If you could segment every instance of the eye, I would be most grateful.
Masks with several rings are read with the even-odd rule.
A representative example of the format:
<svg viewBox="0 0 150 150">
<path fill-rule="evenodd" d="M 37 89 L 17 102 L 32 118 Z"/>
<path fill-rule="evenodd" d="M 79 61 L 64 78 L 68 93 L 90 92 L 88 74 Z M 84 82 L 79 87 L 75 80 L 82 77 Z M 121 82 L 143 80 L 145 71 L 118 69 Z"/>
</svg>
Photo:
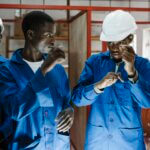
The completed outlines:
<svg viewBox="0 0 150 150">
<path fill-rule="evenodd" d="M 54 38 L 55 35 L 52 33 L 46 33 L 42 35 L 45 37 L 48 38 Z"/>
<path fill-rule="evenodd" d="M 47 37 L 53 38 L 54 36 L 54 34 L 50 33 L 46 35 L 48 36 Z"/>
<path fill-rule="evenodd" d="M 109 46 L 113 46 L 115 44 L 112 42 L 108 42 L 108 44 Z"/>
</svg>

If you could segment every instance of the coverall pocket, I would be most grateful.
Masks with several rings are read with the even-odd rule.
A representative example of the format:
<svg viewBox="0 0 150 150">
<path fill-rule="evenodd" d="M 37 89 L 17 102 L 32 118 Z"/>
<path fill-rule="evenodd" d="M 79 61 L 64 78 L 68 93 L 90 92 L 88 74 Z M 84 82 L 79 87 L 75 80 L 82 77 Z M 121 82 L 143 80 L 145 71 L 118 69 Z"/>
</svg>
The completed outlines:
<svg viewBox="0 0 150 150">
<path fill-rule="evenodd" d="M 143 138 L 143 132 L 141 127 L 136 127 L 138 128 L 120 128 L 120 132 L 122 137 L 124 140 L 125 141 L 133 144 L 133 145 L 139 141 L 141 141 Z"/>
<path fill-rule="evenodd" d="M 87 129 L 85 130 L 87 130 L 86 135 L 86 143 L 85 144 L 93 143 L 97 143 L 98 141 L 98 143 L 103 140 L 104 140 L 104 135 L 106 135 L 105 132 L 104 128 L 100 125 L 99 126 L 88 123 L 87 125 Z"/>
</svg>

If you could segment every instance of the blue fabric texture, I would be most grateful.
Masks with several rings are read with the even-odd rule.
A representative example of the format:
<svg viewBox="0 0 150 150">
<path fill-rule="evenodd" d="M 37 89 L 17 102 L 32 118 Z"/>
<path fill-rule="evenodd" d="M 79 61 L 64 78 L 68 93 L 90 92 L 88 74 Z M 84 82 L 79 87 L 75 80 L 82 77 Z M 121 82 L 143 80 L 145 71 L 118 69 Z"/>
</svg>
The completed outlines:
<svg viewBox="0 0 150 150">
<path fill-rule="evenodd" d="M 7 139 L 10 135 L 11 132 L 12 134 L 12 125 L 13 127 L 12 122 L 7 116 L 6 118 L 7 114 L 6 115 L 2 104 L 0 100 L 0 140 L 1 144 L 0 142 L 0 147 L 3 147 L 4 141 L 6 142 L 8 139 Z M 0 56 L 0 64 L 6 63 L 5 62 L 9 59 L 4 58 L 6 57 Z"/>
<path fill-rule="evenodd" d="M 0 64 L 6 62 L 7 60 L 7 59 L 0 55 Z"/>
<path fill-rule="evenodd" d="M 120 66 L 118 72 L 120 72 L 124 82 L 121 82 L 119 79 L 116 83 L 109 87 L 105 88 L 103 93 L 97 94 L 95 92 L 93 86 L 96 82 L 100 81 L 107 73 L 115 71 L 115 62 L 111 59 L 109 50 L 108 52 L 93 55 L 86 61 L 85 66 L 81 74 L 79 81 L 77 85 L 73 91 L 72 99 L 75 105 L 80 106 L 84 106 L 91 105 L 86 131 L 85 150 L 145 150 L 144 140 L 143 135 L 143 130 L 141 120 L 141 108 L 146 108 L 150 107 L 150 64 L 149 60 L 143 58 L 136 55 L 135 60 L 135 67 L 138 73 L 138 80 L 134 85 L 128 80 L 128 76 L 124 68 L 124 62 Z"/>
<path fill-rule="evenodd" d="M 25 61 L 24 63 L 21 55 L 22 49 L 18 49 L 13 55 L 10 61 L 7 62 L 0 66 L 0 93 L 1 101 L 4 105 L 5 111 L 12 120 L 16 121 L 16 126 L 13 130 L 14 134 L 13 139 L 8 148 L 8 149 L 13 150 L 27 149 L 42 150 L 48 150 L 46 149 L 55 150 L 70 150 L 70 139 L 69 135 L 67 136 L 59 134 L 56 129 L 56 125 L 55 119 L 58 114 L 65 108 L 70 107 L 69 102 L 70 104 L 70 89 L 68 79 L 64 69 L 61 65 L 56 65 L 51 71 L 47 73 L 45 77 L 42 74 L 39 68 L 35 74 Z"/>
</svg>

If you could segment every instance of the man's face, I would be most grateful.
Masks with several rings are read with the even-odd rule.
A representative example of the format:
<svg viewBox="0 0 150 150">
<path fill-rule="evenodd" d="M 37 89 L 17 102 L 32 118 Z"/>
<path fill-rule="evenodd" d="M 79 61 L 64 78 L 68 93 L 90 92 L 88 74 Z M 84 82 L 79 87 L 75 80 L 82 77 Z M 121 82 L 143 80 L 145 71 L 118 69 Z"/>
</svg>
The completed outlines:
<svg viewBox="0 0 150 150">
<path fill-rule="evenodd" d="M 34 31 L 33 39 L 32 40 L 32 44 L 35 49 L 43 53 L 44 52 L 48 52 L 54 44 L 55 39 L 54 38 L 54 24 L 52 23 L 45 22 L 47 23 L 43 24 L 45 25 L 40 27 L 38 31 Z"/>
<path fill-rule="evenodd" d="M 122 53 L 123 49 L 122 46 L 127 46 L 131 43 L 133 39 L 133 35 L 129 35 L 129 36 L 124 39 L 124 40 L 116 42 L 107 42 L 107 45 L 110 51 L 111 56 L 114 60 L 119 61 L 123 60 L 122 59 Z"/>
</svg>

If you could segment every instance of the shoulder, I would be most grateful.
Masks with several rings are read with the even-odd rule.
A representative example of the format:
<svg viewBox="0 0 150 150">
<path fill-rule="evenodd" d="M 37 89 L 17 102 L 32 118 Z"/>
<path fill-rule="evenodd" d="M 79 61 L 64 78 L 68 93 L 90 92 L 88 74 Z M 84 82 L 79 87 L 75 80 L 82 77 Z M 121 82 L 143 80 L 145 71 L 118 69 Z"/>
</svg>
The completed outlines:
<svg viewBox="0 0 150 150">
<path fill-rule="evenodd" d="M 150 65 L 150 60 L 146 58 L 136 55 L 135 60 L 135 64 L 138 66 L 145 65 Z M 143 67 L 144 67 L 145 66 L 143 66 Z"/>
<path fill-rule="evenodd" d="M 109 58 L 110 58 L 108 50 L 107 52 L 103 52 L 96 54 L 93 55 L 87 59 L 86 63 L 89 64 L 94 64 L 92 65 L 96 64 L 99 64 L 103 61 L 108 59 Z"/>
<path fill-rule="evenodd" d="M 7 59 L 2 56 L 0 56 L 0 64 L 5 62 L 9 59 Z"/>
</svg>

